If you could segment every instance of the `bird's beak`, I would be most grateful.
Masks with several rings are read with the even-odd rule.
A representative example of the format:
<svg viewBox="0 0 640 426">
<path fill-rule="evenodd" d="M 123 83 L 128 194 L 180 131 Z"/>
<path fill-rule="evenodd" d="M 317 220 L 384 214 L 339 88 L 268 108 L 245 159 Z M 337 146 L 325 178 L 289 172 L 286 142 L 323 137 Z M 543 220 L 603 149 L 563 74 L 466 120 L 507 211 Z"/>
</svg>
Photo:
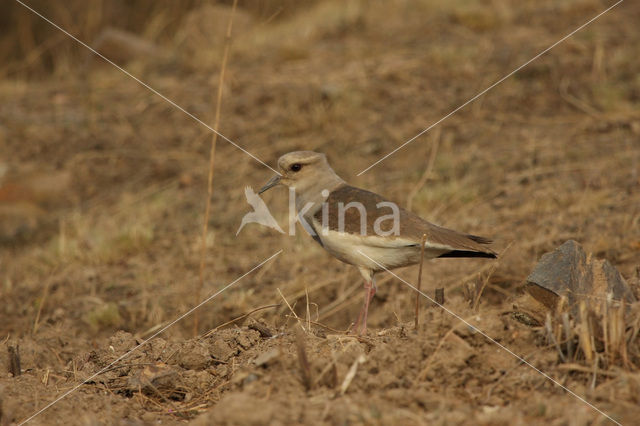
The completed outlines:
<svg viewBox="0 0 640 426">
<path fill-rule="evenodd" d="M 260 190 L 257 194 L 261 194 L 271 188 L 279 184 L 280 184 L 280 175 L 276 175 L 270 179 Z"/>
</svg>

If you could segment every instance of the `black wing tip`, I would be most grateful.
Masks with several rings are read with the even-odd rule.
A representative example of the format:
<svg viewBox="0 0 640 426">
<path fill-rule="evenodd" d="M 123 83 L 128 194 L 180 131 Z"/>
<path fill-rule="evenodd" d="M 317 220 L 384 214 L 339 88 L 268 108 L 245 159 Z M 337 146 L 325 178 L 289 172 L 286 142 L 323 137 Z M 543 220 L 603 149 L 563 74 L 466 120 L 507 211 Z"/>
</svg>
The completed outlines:
<svg viewBox="0 0 640 426">
<path fill-rule="evenodd" d="M 466 237 L 477 243 L 482 244 L 491 244 L 493 241 L 491 239 L 484 237 L 473 235 L 470 234 L 465 236 L 468 236 Z"/>
<path fill-rule="evenodd" d="M 442 258 L 493 258 L 493 259 L 497 258 L 497 254 L 492 252 L 484 252 L 461 250 L 454 250 L 449 252 L 447 252 L 437 257 Z"/>
</svg>

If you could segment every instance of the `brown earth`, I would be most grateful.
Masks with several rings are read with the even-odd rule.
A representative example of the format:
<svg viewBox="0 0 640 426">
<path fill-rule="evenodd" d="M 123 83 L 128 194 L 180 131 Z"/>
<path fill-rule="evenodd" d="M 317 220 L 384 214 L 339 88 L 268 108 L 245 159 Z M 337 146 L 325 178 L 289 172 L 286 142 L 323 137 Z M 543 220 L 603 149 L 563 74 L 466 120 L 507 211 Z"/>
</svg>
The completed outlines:
<svg viewBox="0 0 640 426">
<path fill-rule="evenodd" d="M 415 293 L 395 277 L 380 273 L 367 336 L 357 338 L 344 332 L 361 307 L 361 283 L 357 270 L 330 257 L 299 228 L 293 237 L 251 223 L 235 236 L 243 215 L 251 210 L 244 197 L 244 186 L 261 187 L 273 172 L 222 139 L 217 142 L 203 291 L 197 292 L 211 132 L 116 69 L 97 58 L 16 3 L 7 7 L 15 23 L 1 38 L 0 125 L 0 425 L 21 422 L 70 390 L 75 390 L 30 421 L 34 424 L 176 424 L 300 424 L 605 424 L 610 421 L 580 397 L 623 424 L 633 424 L 640 414 L 639 306 L 629 307 L 623 357 L 601 350 L 590 364 L 578 350 L 570 360 L 550 342 L 545 328 L 525 325 L 512 316 L 513 306 L 539 257 L 570 238 L 580 242 L 588 253 L 608 260 L 633 284 L 640 264 L 640 63 L 638 56 L 640 6 L 626 1 L 360 177 L 359 172 L 612 4 L 593 0 L 546 1 L 398 2 L 263 2 L 238 9 L 222 104 L 220 132 L 270 165 L 284 152 L 305 148 L 325 152 L 338 173 L 353 184 L 381 193 L 435 223 L 495 239 L 498 261 L 446 259 L 426 263 L 422 286 L 427 293 L 445 287 L 446 307 L 574 392 L 573 396 L 455 317 L 424 300 L 420 331 L 413 329 Z M 103 44 L 130 72 L 207 123 L 212 123 L 229 5 L 169 2 L 123 15 L 104 2 L 75 2 L 71 12 L 35 1 L 31 4 L 88 42 L 121 23 L 130 33 L 114 45 Z M 284 252 L 201 307 L 197 334 L 192 313 L 130 354 L 131 349 L 282 248 Z M 287 222 L 286 190 L 274 190 L 264 196 L 282 227 Z M 10 374 L 9 348 L 19 346 L 21 375 Z M 405 268 L 397 275 L 416 284 L 417 268 Z"/>
</svg>

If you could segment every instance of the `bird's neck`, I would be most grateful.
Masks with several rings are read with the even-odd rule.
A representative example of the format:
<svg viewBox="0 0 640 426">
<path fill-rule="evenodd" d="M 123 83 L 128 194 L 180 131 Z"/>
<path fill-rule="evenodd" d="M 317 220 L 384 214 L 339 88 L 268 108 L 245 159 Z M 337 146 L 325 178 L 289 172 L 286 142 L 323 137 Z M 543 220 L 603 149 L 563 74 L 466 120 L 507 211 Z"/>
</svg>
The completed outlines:
<svg viewBox="0 0 640 426">
<path fill-rule="evenodd" d="M 296 209 L 299 211 L 309 203 L 313 203 L 313 207 L 307 210 L 309 214 L 314 212 L 321 207 L 322 203 L 326 200 L 328 194 L 337 188 L 347 183 L 332 171 L 332 173 L 326 175 L 321 178 L 308 183 L 303 186 L 296 186 L 295 190 L 296 204 Z"/>
</svg>

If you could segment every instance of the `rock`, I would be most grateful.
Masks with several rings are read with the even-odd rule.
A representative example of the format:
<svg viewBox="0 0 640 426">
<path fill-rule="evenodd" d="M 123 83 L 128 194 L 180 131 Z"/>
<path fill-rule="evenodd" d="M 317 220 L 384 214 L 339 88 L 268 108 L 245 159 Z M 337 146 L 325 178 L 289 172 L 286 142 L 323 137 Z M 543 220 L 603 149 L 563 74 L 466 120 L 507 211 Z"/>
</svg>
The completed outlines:
<svg viewBox="0 0 640 426">
<path fill-rule="evenodd" d="M 113 348 L 113 352 L 119 355 L 128 352 L 139 344 L 131 333 L 119 330 L 109 339 L 109 347 Z"/>
<path fill-rule="evenodd" d="M 247 331 L 249 332 L 242 332 L 238 334 L 235 338 L 236 343 L 244 350 L 248 349 L 254 345 L 257 341 L 259 337 L 259 332 L 252 330 Z"/>
<path fill-rule="evenodd" d="M 203 370 L 209 366 L 213 361 L 212 355 L 207 345 L 201 342 L 195 341 L 187 341 L 181 348 L 176 356 L 176 360 L 180 366 L 188 370 Z"/>
<path fill-rule="evenodd" d="M 615 267 L 607 260 L 596 259 L 586 254 L 581 246 L 575 241 L 569 240 L 551 252 L 544 254 L 527 279 L 525 289 L 531 297 L 549 311 L 553 312 L 558 309 L 558 303 L 561 297 L 566 297 L 568 308 L 573 315 L 577 315 L 580 302 L 584 301 L 591 311 L 597 314 L 602 312 L 603 302 L 609 297 L 615 301 L 624 300 L 629 303 L 636 300 L 632 291 Z M 544 309 L 537 305 L 534 309 L 527 309 L 528 304 L 525 299 L 521 299 L 520 308 L 535 318 L 540 322 L 544 323 Z"/>
<path fill-rule="evenodd" d="M 587 261 L 585 252 L 577 242 L 569 240 L 552 252 L 544 254 L 527 279 L 526 291 L 549 309 L 555 310 L 560 296 L 570 292 L 576 292 L 583 293 L 582 288 L 586 283 L 591 281 L 590 272 L 586 265 Z"/>
<path fill-rule="evenodd" d="M 211 354 L 216 360 L 225 361 L 235 354 L 236 352 L 227 342 L 222 339 L 217 339 L 211 344 L 210 348 Z"/>
</svg>

